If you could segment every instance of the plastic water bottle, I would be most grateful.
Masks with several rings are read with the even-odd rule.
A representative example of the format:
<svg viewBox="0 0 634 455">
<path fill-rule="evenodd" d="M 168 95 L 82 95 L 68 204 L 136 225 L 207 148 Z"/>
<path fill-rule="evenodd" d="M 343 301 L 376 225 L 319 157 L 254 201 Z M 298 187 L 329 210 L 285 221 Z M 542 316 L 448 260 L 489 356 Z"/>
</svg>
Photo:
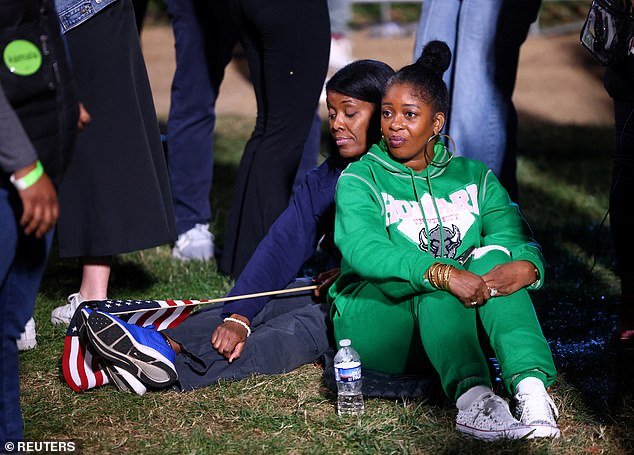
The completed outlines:
<svg viewBox="0 0 634 455">
<path fill-rule="evenodd" d="M 362 392 L 362 384 L 361 363 L 359 355 L 351 346 L 351 341 L 348 339 L 342 339 L 339 343 L 341 347 L 336 354 L 334 358 L 334 363 L 335 375 L 338 391 L 338 415 L 359 415 L 364 413 L 364 402 Z"/>
</svg>

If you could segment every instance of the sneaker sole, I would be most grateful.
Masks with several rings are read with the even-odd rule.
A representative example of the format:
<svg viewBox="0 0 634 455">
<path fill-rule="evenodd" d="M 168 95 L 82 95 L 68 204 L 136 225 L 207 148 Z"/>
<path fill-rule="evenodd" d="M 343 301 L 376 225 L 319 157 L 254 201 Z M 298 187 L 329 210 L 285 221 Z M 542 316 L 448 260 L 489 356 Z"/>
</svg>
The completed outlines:
<svg viewBox="0 0 634 455">
<path fill-rule="evenodd" d="M 141 397 L 146 393 L 147 389 L 139 380 L 127 371 L 113 365 L 105 365 L 106 373 L 111 382 L 118 390 L 126 392 L 133 392 Z"/>
<path fill-rule="evenodd" d="M 179 260 L 186 262 L 191 260 L 196 261 L 208 261 L 212 260 L 214 256 L 213 252 L 200 254 L 188 255 L 183 254 L 179 249 L 175 247 L 172 251 L 172 257 Z"/>
<path fill-rule="evenodd" d="M 51 323 L 54 325 L 69 325 L 72 319 L 68 319 L 64 317 L 63 318 L 55 315 L 52 312 L 51 317 Z M 52 311 L 55 312 L 55 310 Z"/>
<path fill-rule="evenodd" d="M 91 343 L 100 354 L 117 366 L 126 371 L 146 385 L 157 388 L 163 388 L 176 381 L 177 377 L 173 364 L 156 350 L 141 344 L 123 327 L 105 313 L 92 312 L 88 318 L 86 331 Z"/>
<path fill-rule="evenodd" d="M 498 430 L 483 430 L 456 423 L 456 429 L 457 431 L 466 435 L 480 440 L 491 441 L 509 439 L 518 439 L 529 438 L 535 430 L 530 427 L 522 427 L 514 429 L 502 431 Z"/>
<path fill-rule="evenodd" d="M 19 351 L 23 351 L 35 349 L 37 347 L 37 343 L 36 339 L 32 340 L 25 341 L 18 339 L 17 341 L 16 339 L 16 344 Z"/>
<path fill-rule="evenodd" d="M 560 431 L 557 427 L 553 427 L 548 425 L 531 425 L 531 427 L 534 431 L 528 437 L 528 439 L 541 438 L 543 437 L 548 438 L 548 437 L 553 438 L 560 438 Z"/>
</svg>

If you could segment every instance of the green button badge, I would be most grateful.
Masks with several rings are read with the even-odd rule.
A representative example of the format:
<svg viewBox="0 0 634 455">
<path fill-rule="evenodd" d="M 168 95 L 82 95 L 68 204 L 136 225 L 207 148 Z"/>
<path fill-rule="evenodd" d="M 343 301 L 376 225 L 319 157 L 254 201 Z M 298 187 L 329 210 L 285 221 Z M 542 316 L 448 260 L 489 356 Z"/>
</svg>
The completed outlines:
<svg viewBox="0 0 634 455">
<path fill-rule="evenodd" d="M 10 72 L 20 76 L 28 76 L 33 74 L 38 71 L 42 63 L 42 56 L 38 47 L 28 40 L 18 39 L 9 43 L 5 48 L 3 54 L 3 60 Z"/>
</svg>

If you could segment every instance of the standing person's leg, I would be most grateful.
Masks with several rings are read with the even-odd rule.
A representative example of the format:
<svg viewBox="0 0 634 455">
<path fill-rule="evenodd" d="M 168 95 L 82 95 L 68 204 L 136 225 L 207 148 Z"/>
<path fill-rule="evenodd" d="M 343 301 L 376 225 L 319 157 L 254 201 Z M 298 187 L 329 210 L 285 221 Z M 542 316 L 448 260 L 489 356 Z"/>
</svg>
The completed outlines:
<svg viewBox="0 0 634 455">
<path fill-rule="evenodd" d="M 2 252 L 0 256 L 0 338 L 1 348 L 0 377 L 0 443 L 4 448 L 4 443 L 11 439 L 22 439 L 22 423 L 19 396 L 19 384 L 18 351 L 15 342 L 24 326 L 14 327 L 14 317 L 12 313 L 18 305 L 8 300 L 8 292 L 4 289 L 9 286 L 8 278 L 15 256 L 18 240 L 18 218 L 13 205 L 10 202 L 8 189 L 0 187 L 0 248 Z"/>
<path fill-rule="evenodd" d="M 634 338 L 634 267 L 631 262 L 634 247 L 629 238 L 634 229 L 634 223 L 631 216 L 632 200 L 634 189 L 634 101 L 628 100 L 619 93 L 614 93 L 616 149 L 613 160 L 612 187 L 610 193 L 610 222 L 617 264 L 618 273 L 621 279 L 621 300 L 619 320 L 617 325 L 618 335 L 621 340 L 631 342 Z"/>
<path fill-rule="evenodd" d="M 328 4 L 331 32 L 331 39 L 329 65 L 330 72 L 334 72 L 353 61 L 352 47 L 351 42 L 348 36 L 349 32 L 349 25 L 352 15 L 352 6 L 350 0 L 328 0 Z"/>
<path fill-rule="evenodd" d="M 239 275 L 235 271 L 236 255 L 240 247 L 239 243 L 241 239 L 238 231 L 241 221 L 243 209 L 244 197 L 250 176 L 250 171 L 253 164 L 254 157 L 263 136 L 266 122 L 265 115 L 265 94 L 262 71 L 263 62 L 261 38 L 259 30 L 243 15 L 240 0 L 234 0 L 231 5 L 233 16 L 239 26 L 243 48 L 249 68 L 250 77 L 254 90 L 257 106 L 257 114 L 254 129 L 244 149 L 239 165 L 233 191 L 231 205 L 225 228 L 223 252 L 219 264 L 220 271 L 235 278 Z"/>
<path fill-rule="evenodd" d="M 136 24 L 139 35 L 141 33 L 149 1 L 150 0 L 133 0 L 134 11 Z"/>
<path fill-rule="evenodd" d="M 301 159 L 295 177 L 293 187 L 301 181 L 307 172 L 314 168 L 317 164 L 321 141 L 321 131 L 322 121 L 318 109 L 314 115 L 313 121 L 303 149 Z"/>
<path fill-rule="evenodd" d="M 199 0 L 168 0 L 168 11 L 171 16 L 175 40 L 176 68 L 172 84 L 170 109 L 168 121 L 168 166 L 178 238 L 173 255 L 185 259 L 208 259 L 213 256 L 213 238 L 207 233 L 211 215 L 209 196 L 211 191 L 213 174 L 213 135 L 215 124 L 215 104 L 226 66 L 231 59 L 233 49 L 238 37 L 238 30 L 229 17 L 229 9 L 226 0 L 210 2 Z"/>
<path fill-rule="evenodd" d="M 248 144 L 240 168 L 228 225 L 226 232 L 228 236 L 222 262 L 222 271 L 238 276 L 271 225 L 287 205 L 302 151 L 314 114 L 327 69 L 329 33 L 328 14 L 325 0 L 313 1 L 280 0 L 266 4 L 247 0 L 242 2 L 244 27 L 250 29 L 253 40 L 253 50 L 259 54 L 258 62 L 247 51 L 252 77 L 257 70 L 261 71 L 254 79 L 259 110 L 263 109 L 262 117 L 258 112 L 258 126 L 262 128 L 262 136 Z M 256 68 L 250 66 L 254 60 Z M 261 91 L 258 95 L 258 84 Z"/>
<path fill-rule="evenodd" d="M 414 56 L 414 60 L 418 59 L 421 55 L 424 47 L 429 41 L 436 40 L 444 41 L 450 47 L 452 54 L 452 66 L 445 72 L 444 79 L 451 93 L 451 76 L 456 53 L 456 42 L 458 22 L 462 0 L 425 0 L 423 4 L 415 39 Z"/>
<path fill-rule="evenodd" d="M 3 448 L 5 440 L 18 440 L 23 438 L 23 429 L 20 404 L 18 353 L 16 342 L 26 323 L 33 313 L 33 307 L 43 273 L 52 236 L 51 231 L 42 239 L 24 235 L 18 225 L 21 210 L 16 195 L 0 187 L 0 262 L 0 335 L 1 349 L 0 376 L 0 440 Z"/>
<path fill-rule="evenodd" d="M 493 170 L 510 194 L 513 200 L 517 200 L 516 162 L 517 144 L 517 116 L 512 100 L 516 77 L 520 46 L 525 40 L 531 23 L 535 20 L 541 0 L 507 0 L 496 2 L 485 0 L 464 0 L 461 5 L 454 59 L 450 115 L 447 132 L 455 139 L 458 154 L 480 160 Z M 473 122 L 474 115 L 480 118 L 482 122 Z"/>
<path fill-rule="evenodd" d="M 105 256 L 103 257 L 88 257 L 82 258 L 82 279 L 79 292 L 79 303 L 84 300 L 103 300 L 107 299 L 107 294 L 111 265 L 111 256 Z"/>
</svg>

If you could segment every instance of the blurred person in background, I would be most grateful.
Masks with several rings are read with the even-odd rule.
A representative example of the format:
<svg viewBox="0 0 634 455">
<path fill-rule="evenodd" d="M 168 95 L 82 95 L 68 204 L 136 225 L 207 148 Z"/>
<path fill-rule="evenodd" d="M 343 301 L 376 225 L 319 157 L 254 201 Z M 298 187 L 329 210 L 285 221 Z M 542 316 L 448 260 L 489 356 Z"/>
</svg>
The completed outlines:
<svg viewBox="0 0 634 455">
<path fill-rule="evenodd" d="M 452 64 L 443 77 L 450 91 L 451 103 L 445 133 L 451 135 L 460 147 L 455 154 L 479 160 L 492 170 L 510 194 L 512 200 L 518 200 L 516 167 L 518 119 L 512 100 L 516 77 L 520 47 L 527 37 L 530 25 L 537 17 L 542 0 L 424 0 L 416 37 L 414 59 L 419 57 L 425 44 L 433 40 L 441 40 L 448 44 L 453 55 Z M 475 117 L 481 121 L 474 122 Z"/>
<path fill-rule="evenodd" d="M 35 327 L 32 316 L 36 297 L 44 271 L 59 211 L 55 185 L 61 178 L 69 159 L 76 129 L 90 120 L 85 110 L 79 115 L 78 103 L 66 60 L 66 55 L 53 5 L 50 0 L 1 0 L 0 5 L 0 48 L 3 58 L 0 68 L 0 344 L 0 446 L 6 449 L 5 442 L 23 440 L 23 428 L 20 403 L 18 348 L 35 348 Z"/>
<path fill-rule="evenodd" d="M 222 272 L 237 278 L 272 224 L 287 206 L 308 133 L 312 124 L 328 66 L 330 31 L 326 0 L 279 0 L 263 3 L 252 0 L 236 0 L 231 3 L 232 14 L 240 30 L 254 88 L 258 109 L 255 128 L 245 148 L 240 164 L 225 232 L 224 248 L 219 267 Z"/>
<path fill-rule="evenodd" d="M 215 105 L 226 66 L 231 60 L 233 51 L 240 34 L 230 15 L 228 0 L 167 0 L 168 10 L 171 17 L 175 40 L 176 66 L 171 89 L 171 99 L 167 130 L 167 158 L 176 226 L 178 237 L 172 251 L 174 257 L 183 260 L 210 260 L 214 255 L 214 238 L 209 229 L 211 217 L 210 195 L 213 175 L 213 135 L 215 124 Z"/>
<path fill-rule="evenodd" d="M 112 255 L 149 248 L 174 241 L 176 237 L 168 176 L 153 100 L 138 37 L 131 0 L 104 0 L 90 8 L 81 8 L 82 0 L 56 0 L 57 13 L 67 45 L 79 96 L 92 118 L 91 126 L 78 138 L 65 177 L 60 186 L 60 202 L 61 214 L 58 225 L 59 254 L 61 258 L 80 257 L 82 262 L 82 275 L 79 290 L 68 297 L 68 303 L 53 310 L 51 320 L 54 324 L 69 323 L 79 303 L 85 300 L 107 299 Z"/>
<path fill-rule="evenodd" d="M 613 169 L 610 193 L 610 222 L 617 263 L 617 272 L 621 279 L 621 301 L 617 327 L 617 335 L 622 347 L 634 350 L 634 265 L 632 261 L 634 250 L 630 237 L 634 229 L 634 218 L 631 213 L 634 206 L 632 199 L 634 192 L 634 35 L 631 28 L 629 34 L 622 37 L 625 45 L 621 56 L 607 68 L 605 75 L 605 86 L 614 103 L 615 137 L 615 147 L 613 157 Z M 631 16 L 634 2 L 626 0 L 621 2 L 627 10 L 627 14 Z"/>
</svg>

